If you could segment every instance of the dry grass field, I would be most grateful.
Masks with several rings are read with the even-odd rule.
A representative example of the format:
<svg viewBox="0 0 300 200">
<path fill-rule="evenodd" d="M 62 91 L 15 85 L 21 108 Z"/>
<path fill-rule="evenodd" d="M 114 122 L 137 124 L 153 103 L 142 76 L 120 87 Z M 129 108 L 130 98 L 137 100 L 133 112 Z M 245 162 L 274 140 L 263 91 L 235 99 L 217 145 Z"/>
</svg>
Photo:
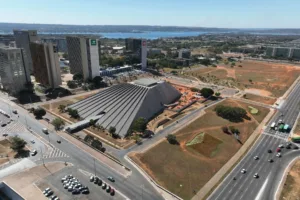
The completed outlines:
<svg viewBox="0 0 300 200">
<path fill-rule="evenodd" d="M 249 93 L 244 94 L 247 96 L 243 97 L 244 98 L 248 100 L 254 101 L 266 104 L 272 105 L 276 102 L 276 98 L 273 98 L 262 96 L 257 95 Z"/>
<path fill-rule="evenodd" d="M 221 65 L 216 68 L 212 67 L 208 67 L 207 69 L 193 70 L 189 71 L 184 74 L 196 77 L 203 81 L 226 86 L 231 87 L 237 87 L 241 89 L 248 89 L 248 91 L 254 90 L 256 92 L 260 95 L 278 97 L 282 96 L 285 92 L 292 84 L 300 74 L 300 69 L 299 67 L 282 64 L 262 62 L 256 61 L 243 61 L 236 64 L 233 68 L 228 65 Z"/>
<path fill-rule="evenodd" d="M 236 123 L 230 122 L 216 115 L 213 107 L 207 109 L 205 114 L 184 128 L 180 130 L 175 134 L 180 145 L 172 145 L 164 140 L 144 153 L 137 153 L 130 156 L 137 163 L 155 180 L 165 188 L 185 199 L 190 199 L 194 194 L 194 190 L 197 191 L 205 185 L 209 179 L 237 152 L 242 145 L 250 136 L 261 121 L 267 114 L 270 109 L 254 106 L 260 111 L 255 117 L 248 113 L 251 120 L 244 120 L 244 122 Z M 230 126 L 234 126 L 240 130 L 239 143 L 232 134 L 223 133 L 222 128 L 223 125 Z M 221 104 L 226 105 L 237 106 L 246 108 L 250 105 L 232 100 L 224 100 Z"/>
<path fill-rule="evenodd" d="M 285 182 L 279 199 L 282 200 L 295 200 L 299 199 L 300 193 L 300 160 L 298 160 L 291 169 L 290 172 L 289 172 Z"/>
</svg>

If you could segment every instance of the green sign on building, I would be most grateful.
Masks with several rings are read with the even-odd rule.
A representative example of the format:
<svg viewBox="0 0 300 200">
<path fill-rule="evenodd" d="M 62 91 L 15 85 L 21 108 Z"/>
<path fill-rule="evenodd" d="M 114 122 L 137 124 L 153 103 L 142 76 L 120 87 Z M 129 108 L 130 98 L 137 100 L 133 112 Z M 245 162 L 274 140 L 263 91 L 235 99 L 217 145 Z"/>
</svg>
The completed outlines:
<svg viewBox="0 0 300 200">
<path fill-rule="evenodd" d="M 97 46 L 97 41 L 95 39 L 91 39 L 91 45 L 95 46 L 96 44 Z"/>
</svg>

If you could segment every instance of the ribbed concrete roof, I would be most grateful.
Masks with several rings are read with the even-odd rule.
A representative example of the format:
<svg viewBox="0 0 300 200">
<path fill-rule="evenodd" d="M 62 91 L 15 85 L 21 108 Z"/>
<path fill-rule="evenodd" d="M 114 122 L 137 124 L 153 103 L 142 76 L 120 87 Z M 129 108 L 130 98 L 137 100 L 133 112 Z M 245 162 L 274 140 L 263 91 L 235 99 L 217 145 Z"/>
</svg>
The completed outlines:
<svg viewBox="0 0 300 200">
<path fill-rule="evenodd" d="M 151 87 L 147 87 L 128 83 L 116 85 L 106 89 L 90 97 L 69 106 L 70 108 L 78 110 L 79 115 L 84 119 L 94 115 L 105 114 L 96 122 L 107 129 L 112 126 L 116 127 L 116 131 L 121 137 L 125 137 L 133 121 L 139 117 L 143 117 L 148 120 L 156 114 L 164 109 L 164 104 L 170 104 L 179 98 L 181 94 L 171 85 L 163 81 L 156 81 L 152 78 L 150 83 L 156 82 L 157 84 Z"/>
</svg>

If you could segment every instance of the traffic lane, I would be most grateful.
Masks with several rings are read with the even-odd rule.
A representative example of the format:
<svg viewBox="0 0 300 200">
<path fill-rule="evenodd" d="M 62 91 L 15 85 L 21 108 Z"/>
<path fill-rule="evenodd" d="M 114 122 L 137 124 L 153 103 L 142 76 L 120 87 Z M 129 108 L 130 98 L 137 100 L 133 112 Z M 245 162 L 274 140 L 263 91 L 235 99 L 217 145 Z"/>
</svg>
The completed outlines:
<svg viewBox="0 0 300 200">
<path fill-rule="evenodd" d="M 256 150 L 262 148 L 262 145 L 260 144 L 264 144 L 269 141 L 266 139 L 266 135 L 261 135 L 257 142 L 255 144 L 250 150 L 246 156 L 242 159 L 224 180 L 214 193 L 207 199 L 211 199 L 213 200 L 218 199 L 223 199 L 223 195 L 229 195 L 233 189 L 232 186 L 233 179 L 235 177 L 238 179 L 233 183 L 234 185 L 233 186 L 235 186 L 243 179 L 239 178 L 241 177 L 241 169 L 244 169 L 249 161 L 252 160 L 256 153 Z"/>
<path fill-rule="evenodd" d="M 60 144 L 55 143 L 58 136 L 56 134 L 52 134 L 46 135 L 41 131 L 44 126 L 40 123 L 36 122 L 32 118 L 28 118 L 27 121 L 28 125 L 32 127 L 32 129 L 36 129 L 37 133 L 46 139 L 50 136 L 50 142 L 55 146 L 64 152 L 68 155 L 72 157 L 73 162 L 79 164 L 77 165 L 84 169 L 87 168 L 91 171 L 94 171 L 94 158 L 87 153 L 79 149 L 71 143 L 62 139 L 62 143 Z M 101 162 L 101 164 L 96 160 L 95 162 L 97 173 L 103 177 L 110 175 L 116 178 L 116 184 L 117 188 L 121 191 L 127 196 L 131 198 L 135 198 L 136 195 L 140 193 L 140 189 L 135 189 L 142 184 L 146 186 L 150 192 L 145 191 L 143 195 L 145 199 L 160 199 L 161 197 L 145 179 L 141 177 L 138 182 L 131 182 L 127 185 L 119 184 L 120 182 L 124 181 L 124 178 L 114 171 L 107 166 L 104 166 Z M 127 181 L 130 181 L 130 178 L 128 178 Z M 124 193 L 123 190 L 127 190 Z M 137 199 L 141 197 L 136 197 Z"/>
<path fill-rule="evenodd" d="M 246 186 L 247 187 L 242 190 L 248 190 L 248 187 L 249 183 L 253 181 L 253 176 L 259 168 L 259 163 L 263 160 L 264 160 L 266 156 L 260 152 L 267 152 L 263 150 L 265 150 L 265 146 L 269 146 L 274 141 L 274 137 L 266 136 L 263 135 L 262 143 L 258 144 L 260 146 L 259 147 L 253 150 L 253 152 L 247 155 L 247 159 L 245 163 L 241 166 L 237 167 L 236 171 L 235 172 L 238 177 L 234 184 L 230 187 L 232 192 L 222 195 L 225 199 L 228 198 L 237 198 L 243 195 L 243 192 L 241 195 L 241 192 L 242 188 Z M 242 169 L 246 169 L 248 171 L 244 174 L 242 174 L 241 171 Z M 254 156 L 259 156 L 259 160 L 254 160 Z M 233 180 L 233 177 L 230 179 Z"/>
<path fill-rule="evenodd" d="M 274 197 L 281 181 L 284 175 L 284 173 L 287 167 L 293 159 L 300 156 L 300 150 L 292 150 L 283 155 L 282 160 L 282 161 L 279 166 L 278 166 L 272 170 L 272 174 L 270 182 L 271 184 L 268 185 L 267 188 L 263 194 L 262 200 L 263 199 L 274 199 Z"/>
<path fill-rule="evenodd" d="M 250 196 L 253 198 L 255 198 L 258 193 L 267 179 L 268 178 L 269 178 L 266 186 L 274 184 L 270 181 L 270 177 L 273 175 L 270 175 L 274 169 L 276 169 L 282 162 L 281 158 L 276 157 L 275 153 L 273 153 L 271 157 L 267 156 L 268 157 L 273 159 L 275 161 L 272 163 L 268 162 L 267 159 L 263 160 L 262 159 L 261 168 L 254 173 L 258 173 L 259 177 L 259 178 L 251 180 L 249 183 L 249 190 L 244 191 L 242 197 L 246 197 L 245 198 Z M 276 146 L 280 144 L 281 142 L 282 141 L 277 141 Z"/>
</svg>

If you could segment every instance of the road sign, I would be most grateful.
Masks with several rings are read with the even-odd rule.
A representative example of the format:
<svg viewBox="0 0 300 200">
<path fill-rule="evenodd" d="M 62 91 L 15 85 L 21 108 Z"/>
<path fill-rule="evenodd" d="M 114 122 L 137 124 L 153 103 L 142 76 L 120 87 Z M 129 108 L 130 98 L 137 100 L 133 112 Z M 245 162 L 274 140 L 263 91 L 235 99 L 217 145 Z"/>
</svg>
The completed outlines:
<svg viewBox="0 0 300 200">
<path fill-rule="evenodd" d="M 95 39 L 91 39 L 91 45 L 93 46 L 97 45 L 97 41 Z"/>
</svg>

